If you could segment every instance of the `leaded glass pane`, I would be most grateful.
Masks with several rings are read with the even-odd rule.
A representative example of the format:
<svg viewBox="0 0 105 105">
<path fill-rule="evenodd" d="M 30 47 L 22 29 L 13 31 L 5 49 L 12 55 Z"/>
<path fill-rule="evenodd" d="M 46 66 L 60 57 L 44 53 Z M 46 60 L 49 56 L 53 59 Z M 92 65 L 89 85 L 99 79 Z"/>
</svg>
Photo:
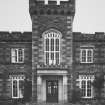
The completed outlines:
<svg viewBox="0 0 105 105">
<path fill-rule="evenodd" d="M 56 52 L 56 63 L 58 66 L 59 62 L 59 57 L 60 59 L 59 55 L 59 52 Z"/>
<path fill-rule="evenodd" d="M 86 50 L 82 50 L 82 62 L 86 62 Z"/>
<path fill-rule="evenodd" d="M 56 39 L 56 51 L 59 51 L 59 39 Z"/>
<path fill-rule="evenodd" d="M 89 81 L 91 80 L 87 81 L 87 96 L 90 97 L 91 95 L 91 81 Z"/>
<path fill-rule="evenodd" d="M 49 52 L 46 52 L 46 64 L 49 64 Z"/>
<path fill-rule="evenodd" d="M 87 55 L 87 62 L 92 62 L 92 57 L 93 59 L 92 54 L 92 50 L 88 50 Z"/>
<path fill-rule="evenodd" d="M 54 39 L 52 37 L 51 42 L 51 51 L 54 51 L 54 46 L 55 48 L 54 43 Z"/>
<path fill-rule="evenodd" d="M 86 81 L 82 81 L 82 96 L 85 97 L 86 95 Z"/>
<path fill-rule="evenodd" d="M 23 98 L 24 90 L 24 82 L 25 81 L 21 80 L 19 82 L 19 98 Z"/>
<path fill-rule="evenodd" d="M 23 62 L 24 58 L 22 57 L 24 56 L 23 53 L 23 49 L 19 49 L 18 52 L 18 62 Z"/>
<path fill-rule="evenodd" d="M 49 39 L 47 37 L 46 42 L 45 46 L 46 44 L 46 51 L 49 51 Z"/>
<path fill-rule="evenodd" d="M 18 92 L 17 81 L 15 80 L 13 80 L 13 97 L 18 97 Z"/>
<path fill-rule="evenodd" d="M 51 59 L 53 62 L 54 58 L 54 53 L 55 52 L 51 53 Z"/>
<path fill-rule="evenodd" d="M 45 57 L 45 64 L 54 65 L 58 65 L 60 61 L 60 55 L 59 57 L 60 53 L 60 34 L 58 33 L 55 32 L 57 31 L 52 31 L 48 33 L 45 33 L 45 52 L 44 50 L 45 54 L 44 53 Z"/>
</svg>

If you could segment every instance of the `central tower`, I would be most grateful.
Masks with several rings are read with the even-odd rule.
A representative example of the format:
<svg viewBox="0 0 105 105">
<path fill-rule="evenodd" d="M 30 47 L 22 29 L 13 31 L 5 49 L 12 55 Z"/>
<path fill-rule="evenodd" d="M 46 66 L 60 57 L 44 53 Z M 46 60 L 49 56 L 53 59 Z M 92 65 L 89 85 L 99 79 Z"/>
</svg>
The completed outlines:
<svg viewBox="0 0 105 105">
<path fill-rule="evenodd" d="M 75 0 L 29 0 L 29 10 L 32 22 L 32 92 L 32 98 L 33 102 L 64 102 L 69 102 L 71 94 L 72 84 L 72 78 L 71 80 L 72 74 L 72 25 L 75 13 Z"/>
</svg>

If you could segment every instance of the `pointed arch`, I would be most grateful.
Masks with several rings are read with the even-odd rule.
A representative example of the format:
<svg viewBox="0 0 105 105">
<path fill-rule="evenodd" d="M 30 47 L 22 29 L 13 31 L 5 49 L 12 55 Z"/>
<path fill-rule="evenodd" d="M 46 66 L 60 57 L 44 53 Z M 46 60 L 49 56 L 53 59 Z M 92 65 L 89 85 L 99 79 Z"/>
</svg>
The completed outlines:
<svg viewBox="0 0 105 105">
<path fill-rule="evenodd" d="M 45 65 L 59 65 L 60 63 L 60 55 L 61 49 L 60 51 L 61 39 L 62 35 L 61 32 L 55 29 L 50 29 L 46 31 L 41 35 L 43 35 L 44 43 L 44 59 Z"/>
</svg>

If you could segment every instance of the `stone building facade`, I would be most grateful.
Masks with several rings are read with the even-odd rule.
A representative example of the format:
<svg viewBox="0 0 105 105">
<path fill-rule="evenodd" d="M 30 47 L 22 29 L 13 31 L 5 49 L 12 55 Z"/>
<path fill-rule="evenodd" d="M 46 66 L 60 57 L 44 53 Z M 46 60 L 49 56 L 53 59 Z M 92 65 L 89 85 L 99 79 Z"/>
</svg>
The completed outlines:
<svg viewBox="0 0 105 105">
<path fill-rule="evenodd" d="M 0 69 L 0 98 L 5 97 L 14 98 L 14 99 L 18 98 L 23 97 L 21 92 L 21 88 L 23 88 L 23 86 L 18 86 L 21 84 L 23 84 L 23 82 L 22 82 L 25 78 L 26 74 L 30 79 L 30 81 L 32 80 L 31 77 L 32 64 L 31 63 L 32 55 L 31 57 L 32 51 L 31 52 L 32 41 L 31 43 L 32 39 L 31 37 L 32 33 L 30 32 L 23 32 L 25 33 L 15 32 L 10 33 L 8 32 L 0 32 Z"/>
<path fill-rule="evenodd" d="M 33 75 L 35 75 L 33 78 L 33 91 L 32 93 L 33 99 L 34 101 L 36 97 L 38 102 L 67 102 L 68 98 L 70 98 L 71 93 L 70 91 L 72 86 L 71 82 L 72 62 L 72 25 L 74 17 L 75 11 L 75 0 L 72 0 L 68 1 L 68 0 L 59 2 L 55 0 L 56 1 L 49 1 L 51 0 L 45 1 L 30 0 L 29 6 L 29 10 L 32 22 L 32 71 Z M 37 75 L 37 78 L 34 77 Z M 68 90 L 66 89 L 69 88 Z"/>
<path fill-rule="evenodd" d="M 93 99 L 94 97 L 93 86 L 92 88 L 91 83 L 94 79 L 95 74 L 99 72 L 103 72 L 105 67 L 105 33 L 97 32 L 94 34 L 85 34 L 77 32 L 72 32 L 72 26 L 75 13 L 75 0 L 63 0 L 53 1 L 47 0 L 43 1 L 37 0 L 29 0 L 29 10 L 32 22 L 32 32 L 23 32 L 25 33 L 15 32 L 10 33 L 8 32 L 0 32 L 0 96 L 10 97 L 12 100 L 21 99 L 24 97 L 24 82 L 26 79 L 32 83 L 32 93 L 31 97 L 33 103 L 70 103 L 72 96 L 72 90 L 77 87 L 81 88 L 82 94 L 81 98 L 86 99 Z"/>
</svg>

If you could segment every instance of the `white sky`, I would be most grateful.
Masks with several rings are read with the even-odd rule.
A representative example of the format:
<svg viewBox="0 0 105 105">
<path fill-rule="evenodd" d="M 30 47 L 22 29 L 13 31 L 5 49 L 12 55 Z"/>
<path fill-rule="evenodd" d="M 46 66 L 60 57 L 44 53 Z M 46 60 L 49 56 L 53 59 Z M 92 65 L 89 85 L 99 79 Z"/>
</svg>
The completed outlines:
<svg viewBox="0 0 105 105">
<path fill-rule="evenodd" d="M 74 20 L 73 29 L 73 31 L 83 32 L 88 33 L 101 32 L 105 32 L 105 0 L 76 0 L 76 12 Z M 0 0 L 0 31 L 31 31 L 32 29 L 30 16 L 28 11 L 29 7 L 28 7 L 29 5 L 28 0 Z"/>
</svg>

